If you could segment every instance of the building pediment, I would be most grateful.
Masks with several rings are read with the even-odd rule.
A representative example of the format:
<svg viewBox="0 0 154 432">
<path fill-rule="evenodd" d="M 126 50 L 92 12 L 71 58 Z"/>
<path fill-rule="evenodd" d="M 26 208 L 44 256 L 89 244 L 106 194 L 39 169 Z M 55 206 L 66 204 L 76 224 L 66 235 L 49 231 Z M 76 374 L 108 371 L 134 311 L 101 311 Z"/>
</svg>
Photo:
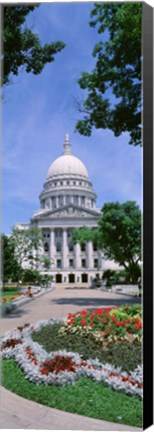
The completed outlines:
<svg viewBox="0 0 154 432">
<path fill-rule="evenodd" d="M 85 218 L 94 217 L 98 218 L 100 216 L 100 212 L 97 210 L 90 209 L 81 207 L 71 204 L 69 206 L 65 206 L 62 208 L 58 208 L 54 210 L 47 210 L 40 214 L 36 214 L 34 218 L 37 219 L 46 219 L 69 218 L 75 217 L 76 218 Z"/>
</svg>

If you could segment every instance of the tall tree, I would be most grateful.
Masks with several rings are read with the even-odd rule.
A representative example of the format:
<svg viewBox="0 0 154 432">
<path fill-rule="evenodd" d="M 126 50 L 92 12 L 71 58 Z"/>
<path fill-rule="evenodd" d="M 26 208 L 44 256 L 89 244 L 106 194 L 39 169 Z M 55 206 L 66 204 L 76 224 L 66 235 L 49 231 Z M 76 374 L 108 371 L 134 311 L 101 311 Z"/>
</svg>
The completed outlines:
<svg viewBox="0 0 154 432">
<path fill-rule="evenodd" d="M 104 204 L 102 211 L 102 215 L 99 222 L 99 242 L 103 249 L 105 257 L 109 259 L 113 260 L 125 268 L 128 273 L 129 271 L 130 280 L 132 283 L 136 283 L 138 278 L 140 275 L 140 268 L 139 263 L 141 259 L 141 212 L 138 205 L 132 201 L 128 201 L 122 204 L 117 202 L 113 202 Z"/>
<path fill-rule="evenodd" d="M 102 34 L 102 39 L 94 46 L 93 55 L 96 59 L 96 64 L 94 69 L 91 73 L 83 72 L 81 77 L 78 82 L 81 89 L 85 90 L 88 95 L 82 105 L 78 103 L 78 108 L 82 115 L 83 119 L 78 121 L 75 128 L 83 135 L 90 136 L 93 127 L 102 129 L 109 128 L 114 132 L 115 136 L 119 136 L 123 132 L 127 131 L 130 135 L 130 144 L 137 145 L 141 144 L 141 40 L 142 18 L 142 2 L 125 2 L 121 3 L 113 2 L 111 3 L 95 4 L 94 8 L 91 13 L 91 20 L 90 25 L 97 28 L 99 34 Z"/>
<path fill-rule="evenodd" d="M 73 240 L 75 242 L 79 241 L 81 244 L 85 241 L 89 240 L 97 244 L 98 248 L 102 249 L 104 253 L 104 257 L 110 260 L 113 260 L 121 266 L 123 266 L 129 275 L 130 282 L 136 284 L 140 275 L 141 247 L 141 212 L 138 205 L 133 201 L 128 201 L 122 204 L 115 202 L 105 203 L 102 209 L 102 213 L 97 228 L 93 230 L 86 227 L 74 231 Z"/>
<path fill-rule="evenodd" d="M 26 18 L 29 13 L 39 6 L 38 4 L 34 5 L 28 5 L 24 6 L 18 5 L 8 5 L 3 5 L 3 53 L 2 60 L 3 80 L 3 84 L 8 84 L 10 80 L 11 73 L 14 75 L 18 75 L 21 66 L 25 67 L 26 72 L 32 72 L 35 74 L 39 74 L 43 69 L 46 64 L 54 61 L 55 54 L 61 51 L 65 47 L 64 43 L 59 41 L 46 44 L 42 46 L 38 35 L 33 33 L 25 24 Z"/>
<path fill-rule="evenodd" d="M 11 237 L 7 236 L 3 234 L 1 237 L 2 241 L 1 243 L 2 249 L 2 276 L 3 284 L 9 280 L 10 279 L 14 281 L 16 281 L 21 271 L 21 268 L 16 257 L 15 252 L 15 248 L 13 243 Z"/>
<path fill-rule="evenodd" d="M 13 245 L 15 249 L 15 254 L 20 268 L 22 268 L 25 262 L 28 262 L 32 268 L 34 263 L 35 264 L 38 260 L 38 251 L 39 249 L 42 245 L 42 231 L 37 228 L 33 227 L 26 229 L 22 229 L 15 227 L 12 228 L 12 233 L 11 240 Z"/>
</svg>

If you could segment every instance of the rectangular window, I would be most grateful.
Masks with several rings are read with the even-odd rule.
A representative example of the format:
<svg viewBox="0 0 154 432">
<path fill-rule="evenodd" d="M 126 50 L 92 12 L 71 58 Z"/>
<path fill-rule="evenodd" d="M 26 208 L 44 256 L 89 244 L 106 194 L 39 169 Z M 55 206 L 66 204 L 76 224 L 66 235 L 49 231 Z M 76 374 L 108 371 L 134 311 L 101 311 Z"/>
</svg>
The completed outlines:
<svg viewBox="0 0 154 432">
<path fill-rule="evenodd" d="M 82 259 L 81 262 L 82 267 L 85 268 L 86 268 L 86 260 L 84 259 Z"/>
<path fill-rule="evenodd" d="M 94 259 L 94 267 L 97 268 L 98 266 L 98 259 Z"/>
<path fill-rule="evenodd" d="M 61 268 L 61 260 L 59 258 L 57 261 L 57 268 Z"/>
<path fill-rule="evenodd" d="M 73 259 L 70 259 L 69 262 L 69 267 L 73 267 L 74 264 Z"/>
</svg>

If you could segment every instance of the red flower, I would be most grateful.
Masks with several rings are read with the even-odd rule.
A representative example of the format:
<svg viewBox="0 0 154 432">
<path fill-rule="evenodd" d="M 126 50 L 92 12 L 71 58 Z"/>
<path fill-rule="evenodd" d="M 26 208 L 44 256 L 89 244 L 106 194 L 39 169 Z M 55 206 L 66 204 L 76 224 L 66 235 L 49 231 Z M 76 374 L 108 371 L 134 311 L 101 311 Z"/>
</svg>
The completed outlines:
<svg viewBox="0 0 154 432">
<path fill-rule="evenodd" d="M 81 325 L 87 326 L 88 325 L 84 319 L 83 318 L 80 322 Z"/>
<path fill-rule="evenodd" d="M 38 360 L 34 358 L 31 360 L 36 366 L 38 364 Z"/>
<path fill-rule="evenodd" d="M 98 315 L 101 316 L 103 311 L 102 308 L 97 308 L 99 309 L 96 309 L 94 313 L 96 314 L 94 315 Z"/>
<path fill-rule="evenodd" d="M 9 339 L 5 342 L 2 343 L 2 349 L 8 348 L 12 347 L 10 348 L 14 348 L 16 345 L 21 344 L 22 344 L 22 340 L 20 339 L 11 338 Z"/>
<path fill-rule="evenodd" d="M 135 325 L 135 327 L 138 331 L 141 327 L 142 329 L 143 324 L 142 326 L 142 323 L 139 323 Z"/>
<path fill-rule="evenodd" d="M 108 375 L 111 377 L 118 377 L 118 374 L 113 372 L 112 372 Z"/>
<path fill-rule="evenodd" d="M 72 313 L 69 313 L 68 315 L 68 319 L 72 318 L 76 318 L 76 315 Z"/>
<path fill-rule="evenodd" d="M 121 325 L 121 323 L 117 321 L 116 324 L 117 327 L 120 327 Z"/>
<path fill-rule="evenodd" d="M 43 363 L 41 368 L 40 369 L 41 373 L 48 374 L 51 372 L 53 372 L 57 374 L 60 372 L 67 370 L 69 372 L 75 372 L 77 364 L 76 366 L 76 364 L 73 360 L 71 356 L 57 355 L 55 355 L 51 360 L 47 360 Z"/>
<path fill-rule="evenodd" d="M 88 312 L 87 311 L 83 311 L 79 314 L 83 317 L 87 317 L 88 316 Z"/>
<path fill-rule="evenodd" d="M 72 319 L 68 322 L 71 324 L 72 324 L 76 321 L 73 319 Z"/>
</svg>

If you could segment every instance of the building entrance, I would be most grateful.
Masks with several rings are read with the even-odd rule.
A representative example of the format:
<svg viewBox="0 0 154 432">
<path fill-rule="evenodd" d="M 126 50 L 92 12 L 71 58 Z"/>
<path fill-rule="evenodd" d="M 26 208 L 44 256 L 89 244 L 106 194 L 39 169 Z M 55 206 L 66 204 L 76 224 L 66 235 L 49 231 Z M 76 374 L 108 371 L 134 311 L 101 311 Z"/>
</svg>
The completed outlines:
<svg viewBox="0 0 154 432">
<path fill-rule="evenodd" d="M 88 281 L 88 274 L 84 273 L 83 273 L 81 277 L 82 281 L 82 283 L 87 283 Z"/>
<path fill-rule="evenodd" d="M 60 274 L 56 274 L 56 283 L 62 283 L 62 275 Z"/>
<path fill-rule="evenodd" d="M 75 275 L 73 274 L 69 274 L 69 283 L 75 283 Z"/>
</svg>

